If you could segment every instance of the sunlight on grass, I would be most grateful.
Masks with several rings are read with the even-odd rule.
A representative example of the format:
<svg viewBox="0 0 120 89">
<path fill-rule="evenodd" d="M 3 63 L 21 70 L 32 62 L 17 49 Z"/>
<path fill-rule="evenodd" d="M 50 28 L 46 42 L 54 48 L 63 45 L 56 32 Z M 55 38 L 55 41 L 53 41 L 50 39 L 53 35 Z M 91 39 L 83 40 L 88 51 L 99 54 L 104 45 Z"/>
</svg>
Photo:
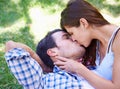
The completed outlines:
<svg viewBox="0 0 120 89">
<path fill-rule="evenodd" d="M 105 13 L 101 14 L 105 17 L 105 19 L 109 21 L 110 23 L 115 24 L 119 26 L 120 24 L 120 16 L 115 18 L 112 16 L 108 14 L 103 14 Z"/>
<path fill-rule="evenodd" d="M 19 30 L 20 28 L 25 26 L 25 21 L 22 19 L 17 20 L 13 25 L 7 27 L 1 28 L 0 29 L 1 33 L 3 31 L 7 31 L 12 30 L 10 31 L 15 30 Z"/>
<path fill-rule="evenodd" d="M 47 32 L 56 28 L 60 28 L 59 25 L 60 21 L 59 23 L 60 15 L 60 13 L 50 14 L 45 14 L 41 8 L 39 7 L 34 7 L 29 10 L 29 15 L 32 21 L 32 23 L 30 25 L 30 29 L 31 33 L 35 36 L 35 42 L 37 42 L 42 38 L 44 37 Z"/>
<path fill-rule="evenodd" d="M 120 4 L 120 2 L 113 0 L 105 0 L 104 2 L 111 5 L 116 5 Z"/>
<path fill-rule="evenodd" d="M 12 25 L 7 27 L 1 28 L 0 29 L 0 34 L 2 34 L 9 31 L 12 33 L 19 32 L 19 29 L 25 27 L 25 21 L 21 19 L 17 21 Z M 3 52 L 4 52 L 4 48 L 5 44 L 4 43 L 0 43 L 0 51 Z M 10 39 L 12 36 L 13 35 L 6 35 L 6 37 Z M 0 38 L 2 38 L 2 35 L 0 35 Z M 10 36 L 11 36 L 11 37 L 10 38 Z"/>
<path fill-rule="evenodd" d="M 11 0 L 13 3 L 18 4 L 20 1 L 21 0 Z"/>
<path fill-rule="evenodd" d="M 105 19 L 109 21 L 110 23 L 115 24 L 119 26 L 120 24 L 120 16 L 116 17 L 112 16 L 110 12 L 105 9 L 102 9 L 101 12 Z"/>
<path fill-rule="evenodd" d="M 0 52 L 5 52 L 5 44 L 0 44 Z"/>
</svg>

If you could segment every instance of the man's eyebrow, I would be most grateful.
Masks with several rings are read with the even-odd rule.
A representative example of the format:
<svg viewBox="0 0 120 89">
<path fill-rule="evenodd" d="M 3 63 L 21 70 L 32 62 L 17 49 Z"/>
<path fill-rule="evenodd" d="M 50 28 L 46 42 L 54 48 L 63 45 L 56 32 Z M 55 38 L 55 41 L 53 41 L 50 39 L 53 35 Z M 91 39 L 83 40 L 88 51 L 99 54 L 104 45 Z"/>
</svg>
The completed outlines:
<svg viewBox="0 0 120 89">
<path fill-rule="evenodd" d="M 66 33 L 65 33 L 61 36 L 64 37 L 70 35 Z"/>
<path fill-rule="evenodd" d="M 66 37 L 71 36 L 67 33 L 65 33 L 62 35 L 62 39 L 64 39 Z"/>
</svg>

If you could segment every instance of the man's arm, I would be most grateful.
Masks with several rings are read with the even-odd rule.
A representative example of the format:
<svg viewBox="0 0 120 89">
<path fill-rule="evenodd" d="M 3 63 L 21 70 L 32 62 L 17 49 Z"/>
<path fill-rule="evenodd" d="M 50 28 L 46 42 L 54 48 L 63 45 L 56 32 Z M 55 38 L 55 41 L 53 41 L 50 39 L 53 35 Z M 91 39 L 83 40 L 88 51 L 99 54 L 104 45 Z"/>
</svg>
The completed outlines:
<svg viewBox="0 0 120 89">
<path fill-rule="evenodd" d="M 20 85 L 21 85 L 25 88 L 23 89 L 41 89 L 42 86 L 41 85 L 42 81 L 41 83 L 42 74 L 43 76 L 43 71 L 41 67 L 38 63 L 38 62 L 33 59 L 27 51 L 22 48 L 14 48 L 5 53 L 5 59 L 9 68 L 10 69 L 12 73 L 18 81 Z"/>
<path fill-rule="evenodd" d="M 12 49 L 15 48 L 22 48 L 28 52 L 30 53 L 31 57 L 37 61 L 39 63 L 42 68 L 44 72 L 50 72 L 52 70 L 46 66 L 41 60 L 37 54 L 28 46 L 22 43 L 20 43 L 12 41 L 8 41 L 7 43 L 6 41 L 5 48 L 6 53 L 7 52 Z"/>
</svg>

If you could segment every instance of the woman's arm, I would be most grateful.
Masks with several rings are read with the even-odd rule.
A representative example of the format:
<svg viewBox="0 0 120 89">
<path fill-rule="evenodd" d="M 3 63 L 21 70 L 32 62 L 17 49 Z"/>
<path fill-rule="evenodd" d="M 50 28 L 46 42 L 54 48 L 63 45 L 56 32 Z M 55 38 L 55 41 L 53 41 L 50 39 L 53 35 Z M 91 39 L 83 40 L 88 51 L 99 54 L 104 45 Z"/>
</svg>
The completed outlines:
<svg viewBox="0 0 120 89">
<path fill-rule="evenodd" d="M 117 87 L 118 85 L 118 89 L 120 89 L 120 30 L 119 30 L 114 40 L 112 49 L 113 49 L 114 54 L 114 58 L 113 71 L 113 77 L 112 81 Z"/>
<path fill-rule="evenodd" d="M 114 54 L 114 59 L 113 70 L 113 74 L 111 82 L 110 80 L 107 80 L 101 77 L 93 72 L 86 68 L 83 64 L 79 63 L 76 61 L 61 57 L 55 57 L 60 60 L 54 64 L 58 65 L 61 69 L 63 69 L 67 71 L 75 73 L 80 76 L 84 77 L 95 89 L 120 89 L 120 45 L 119 47 L 120 41 L 120 36 L 118 37 L 116 37 L 115 41 L 114 39 L 113 49 L 112 47 Z M 120 33 L 118 34 L 120 35 Z"/>
<path fill-rule="evenodd" d="M 118 89 L 113 87 L 115 86 L 112 84 L 112 81 L 107 80 L 101 77 L 87 68 L 81 63 L 78 62 L 71 59 L 69 59 L 61 57 L 55 57 L 60 60 L 59 61 L 54 63 L 60 67 L 60 68 L 69 72 L 71 72 L 77 74 L 79 76 L 81 76 L 86 80 L 96 89 Z"/>
<path fill-rule="evenodd" d="M 95 89 L 120 89 L 120 31 L 119 31 L 116 36 L 113 43 L 112 48 L 112 50 L 114 54 L 113 71 L 112 69 L 113 73 L 112 71 L 113 75 L 112 73 L 112 80 L 110 81 L 111 80 L 107 80 L 103 78 L 102 78 L 99 76 L 95 74 L 91 71 L 87 69 L 82 65 L 83 66 L 79 65 L 78 66 L 78 70 L 76 70 L 76 73 L 84 77 L 91 85 L 95 87 Z M 73 64 L 76 65 L 78 64 Z M 109 60 L 111 60 L 110 58 Z"/>
</svg>

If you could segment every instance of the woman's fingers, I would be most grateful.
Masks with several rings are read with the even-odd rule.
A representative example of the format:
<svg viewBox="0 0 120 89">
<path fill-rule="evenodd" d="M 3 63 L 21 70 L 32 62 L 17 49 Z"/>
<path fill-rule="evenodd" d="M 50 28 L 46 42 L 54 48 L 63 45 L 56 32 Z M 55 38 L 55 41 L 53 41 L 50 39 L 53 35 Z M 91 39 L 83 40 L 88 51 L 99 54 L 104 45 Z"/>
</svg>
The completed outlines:
<svg viewBox="0 0 120 89">
<path fill-rule="evenodd" d="M 53 63 L 58 66 L 63 66 L 64 64 L 64 62 L 63 62 L 59 60 Z"/>
<path fill-rule="evenodd" d="M 70 59 L 68 59 L 60 56 L 56 56 L 56 60 L 57 59 L 61 61 L 66 62 L 68 60 Z"/>
<path fill-rule="evenodd" d="M 65 69 L 64 62 L 58 61 L 53 63 L 58 66 L 60 69 L 64 70 Z"/>
<path fill-rule="evenodd" d="M 59 66 L 60 69 L 65 70 L 65 66 Z"/>
<path fill-rule="evenodd" d="M 60 56 L 56 56 L 57 61 L 53 63 L 56 65 L 59 66 L 64 66 L 68 59 Z"/>
</svg>

